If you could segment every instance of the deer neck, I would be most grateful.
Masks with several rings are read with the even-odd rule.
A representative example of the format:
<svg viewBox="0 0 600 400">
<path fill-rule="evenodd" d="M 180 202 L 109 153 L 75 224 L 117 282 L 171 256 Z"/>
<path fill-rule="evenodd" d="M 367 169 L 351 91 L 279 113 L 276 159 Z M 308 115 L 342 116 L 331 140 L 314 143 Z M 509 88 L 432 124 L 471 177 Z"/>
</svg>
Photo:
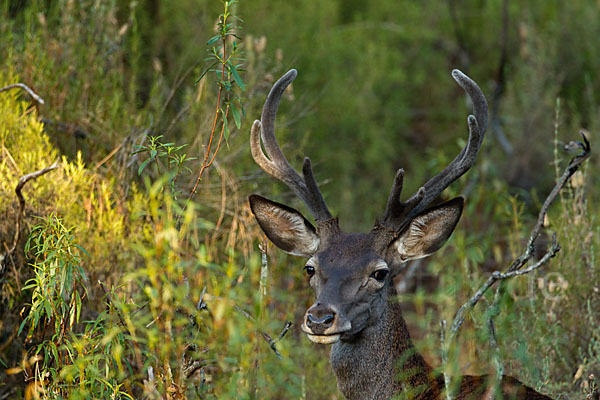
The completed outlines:
<svg viewBox="0 0 600 400">
<path fill-rule="evenodd" d="M 437 398 L 438 391 L 437 386 L 432 374 L 432 369 L 414 347 L 398 304 L 390 299 L 378 323 L 365 329 L 355 338 L 351 341 L 339 341 L 332 346 L 330 357 L 331 364 L 337 378 L 339 389 L 348 400 L 359 399 L 388 399 L 401 392 L 407 394 L 406 398 L 423 399 Z"/>
</svg>

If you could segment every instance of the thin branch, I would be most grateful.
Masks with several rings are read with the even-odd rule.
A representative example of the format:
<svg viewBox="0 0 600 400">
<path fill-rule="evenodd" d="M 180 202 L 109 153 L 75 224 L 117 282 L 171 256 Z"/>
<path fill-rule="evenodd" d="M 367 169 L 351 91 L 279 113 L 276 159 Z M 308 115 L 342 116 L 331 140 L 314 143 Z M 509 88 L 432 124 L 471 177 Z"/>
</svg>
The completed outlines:
<svg viewBox="0 0 600 400">
<path fill-rule="evenodd" d="M 292 325 L 292 321 L 287 321 L 282 331 L 279 335 L 277 339 L 273 339 L 269 334 L 260 329 L 257 330 L 268 344 L 269 346 L 280 360 L 282 356 L 279 352 L 276 347 L 276 343 L 282 339 L 287 333 Z M 237 305 L 234 305 L 234 309 L 243 315 L 245 318 L 254 323 L 256 323 L 256 321 L 251 314 Z"/>
<path fill-rule="evenodd" d="M 539 235 L 549 208 L 564 187 L 572 176 L 589 156 L 591 151 L 590 144 L 582 131 L 583 142 L 572 141 L 563 148 L 568 151 L 578 149 L 582 152 L 572 158 L 562 175 L 557 181 L 554 187 L 543 203 L 535 225 L 530 234 L 526 248 L 522 255 L 515 259 L 504 273 L 495 271 L 467 302 L 461 306 L 456 314 L 449 332 L 449 337 L 446 341 L 446 322 L 442 320 L 442 331 L 440 336 L 442 351 L 442 360 L 444 367 L 444 378 L 446 389 L 446 400 L 452 400 L 453 396 L 450 390 L 450 378 L 447 374 L 446 370 L 448 351 L 464 321 L 467 312 L 471 311 L 488 289 L 498 281 L 503 281 L 497 289 L 493 302 L 488 308 L 488 315 L 487 322 L 490 344 L 494 353 L 493 357 L 496 368 L 495 380 L 497 390 L 502 378 L 504 370 L 499 349 L 493 320 L 499 313 L 499 303 L 504 291 L 504 281 L 510 278 L 532 272 L 545 264 L 561 250 L 554 232 L 551 246 L 540 260 L 524 269 L 520 269 L 527 264 L 534 254 L 534 244 Z"/>
<path fill-rule="evenodd" d="M 106 156 L 100 161 L 97 163 L 93 169 L 96 170 L 106 163 L 108 161 L 122 148 L 125 143 L 125 141 L 123 141 Z"/>
<path fill-rule="evenodd" d="M 512 262 L 506 272 L 502 273 L 498 271 L 494 272 L 472 297 L 459 309 L 451 326 L 450 331 L 449 343 L 452 343 L 453 340 L 464 321 L 466 312 L 471 310 L 477 303 L 489 288 L 497 281 L 528 273 L 542 266 L 560 250 L 560 246 L 556 242 L 556 238 L 554 234 L 552 246 L 545 255 L 535 264 L 521 271 L 519 270 L 533 257 L 534 251 L 534 244 L 539 235 L 549 208 L 560 192 L 564 187 L 570 178 L 578 169 L 581 164 L 589 157 L 591 149 L 590 145 L 584 133 L 581 132 L 583 142 L 571 142 L 567 145 L 569 149 L 577 148 L 583 151 L 571 159 L 563 174 L 554 187 L 544 202 L 541 209 L 536 223 L 531 233 L 524 253 Z"/>
<path fill-rule="evenodd" d="M 278 337 L 276 339 L 272 339 L 270 335 L 269 335 L 265 332 L 261 331 L 262 336 L 269 345 L 279 359 L 282 359 L 282 355 L 279 352 L 276 347 L 276 343 L 284 337 L 287 333 L 292 325 L 292 321 L 288 321 L 285 325 Z"/>
<path fill-rule="evenodd" d="M 450 376 L 447 371 L 448 359 L 448 348 L 446 345 L 445 337 L 445 333 L 447 328 L 447 323 L 445 319 L 439 322 L 441 327 L 440 334 L 440 340 L 442 351 L 442 367 L 443 371 L 444 381 L 446 396 L 446 400 L 453 400 L 451 389 L 451 380 Z"/>
<path fill-rule="evenodd" d="M 591 150 L 590 144 L 582 130 L 581 134 L 584 142 L 572 141 L 564 147 L 568 150 L 579 149 L 583 151 L 571 159 L 568 165 L 560 178 L 546 199 L 541 209 L 535 226 L 530 235 L 526 251 L 523 255 L 515 260 L 511 265 L 508 270 L 508 273 L 519 269 L 533 256 L 534 248 L 534 243 L 538 236 L 542 227 L 549 208 L 552 203 L 571 177 L 579 168 L 582 163 L 589 157 Z"/>
<path fill-rule="evenodd" d="M 494 320 L 499 314 L 499 304 L 500 300 L 503 296 L 506 287 L 505 282 L 502 282 L 495 291 L 494 300 L 488 307 L 486 311 L 487 316 L 487 326 L 489 337 L 490 346 L 492 350 L 492 357 L 496 372 L 494 378 L 494 394 L 497 393 L 504 374 L 504 367 L 497 339 Z M 493 273 L 497 280 L 502 280 L 532 272 L 548 262 L 560 249 L 556 239 L 556 235 L 554 232 L 551 246 L 541 259 L 536 263 L 524 269 L 505 273 L 501 273 L 497 271 Z"/>
<path fill-rule="evenodd" d="M 195 194 L 202 177 L 203 172 L 206 170 L 213 140 L 218 122 L 219 112 L 221 109 L 221 100 L 223 92 L 223 84 L 219 84 L 219 88 L 215 112 L 215 116 L 205 155 L 200 172 L 199 173 L 194 186 L 188 197 L 188 202 L 191 201 Z M 223 54 L 221 64 L 222 64 L 221 73 L 221 79 L 223 80 L 225 76 L 226 61 L 226 38 L 222 38 L 222 44 Z M 223 127 L 219 141 L 219 147 L 222 139 L 224 129 L 227 122 L 225 119 L 223 122 Z M 213 160 L 209 161 L 212 163 L 218 150 L 218 147 L 214 155 Z M 227 107 L 228 112 L 229 107 Z"/>
<path fill-rule="evenodd" d="M 22 83 L 15 83 L 17 84 L 13 84 L 0 88 L 0 92 L 2 92 L 17 88 L 20 88 L 24 90 L 38 103 L 42 105 L 46 102 L 36 93 L 30 88 L 26 85 Z"/>
<path fill-rule="evenodd" d="M 490 344 L 493 354 L 492 358 L 496 368 L 494 384 L 494 397 L 498 390 L 504 374 L 504 367 L 496 334 L 494 318 L 500 314 L 499 305 L 500 299 L 502 298 L 501 291 L 502 293 L 502 285 L 497 288 L 493 303 L 488 308 L 486 312 L 488 314 L 487 323 Z"/>
<path fill-rule="evenodd" d="M 15 228 L 15 233 L 12 244 L 5 255 L 0 260 L 0 278 L 2 278 L 6 270 L 6 266 L 10 257 L 11 260 L 20 239 L 22 219 L 26 203 L 22 191 L 25 184 L 31 180 L 35 179 L 59 167 L 58 161 L 50 166 L 26 175 L 20 177 L 15 190 L 19 203 L 19 210 L 17 216 Z"/>
<path fill-rule="evenodd" d="M 25 206 L 25 200 L 22 193 L 22 190 L 25 184 L 31 180 L 36 179 L 45 174 L 60 167 L 58 161 L 57 161 L 50 166 L 26 175 L 20 177 L 17 185 L 15 189 L 15 192 L 18 198 L 20 208 L 17 217 L 15 237 L 14 238 L 12 247 L 10 250 L 11 254 L 16 249 L 17 243 L 20 237 L 20 231 L 21 221 Z"/>
</svg>

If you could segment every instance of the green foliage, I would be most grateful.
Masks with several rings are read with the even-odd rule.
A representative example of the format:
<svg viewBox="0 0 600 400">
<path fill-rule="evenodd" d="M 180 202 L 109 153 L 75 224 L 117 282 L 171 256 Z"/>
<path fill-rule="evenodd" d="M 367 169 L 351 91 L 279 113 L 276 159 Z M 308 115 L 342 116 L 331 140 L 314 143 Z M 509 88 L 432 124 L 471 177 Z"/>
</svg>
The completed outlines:
<svg viewBox="0 0 600 400">
<path fill-rule="evenodd" d="M 217 34 L 207 41 L 207 45 L 213 45 L 208 57 L 205 61 L 213 62 L 199 77 L 196 83 L 203 79 L 207 72 L 212 71 L 216 74 L 218 89 L 217 102 L 214 119 L 203 162 L 193 189 L 190 195 L 190 200 L 196 192 L 197 187 L 205 170 L 213 164 L 219 151 L 223 138 L 227 142 L 230 135 L 228 124 L 229 111 L 231 110 L 236 127 L 240 130 L 241 124 L 241 117 L 240 110 L 244 112 L 242 101 L 238 93 L 244 91 L 246 86 L 239 74 L 242 67 L 240 63 L 243 59 L 239 58 L 241 51 L 237 40 L 241 39 L 236 32 L 239 28 L 230 20 L 242 20 L 232 14 L 231 10 L 237 2 L 236 0 L 222 0 L 224 10 L 217 21 Z M 222 127 L 216 146 L 211 157 L 210 156 L 217 126 L 219 121 Z M 217 64 L 221 67 L 213 69 Z"/>
<path fill-rule="evenodd" d="M 263 238 L 246 205 L 247 194 L 254 190 L 293 204 L 289 190 L 260 174 L 250 155 L 247 133 L 275 79 L 293 66 L 300 75 L 284 96 L 277 120 L 277 137 L 293 166 L 300 166 L 303 155 L 310 155 L 326 198 L 346 229 L 367 229 L 381 211 L 397 167 L 407 169 L 407 193 L 451 160 L 465 140 L 467 107 L 448 72 L 457 66 L 477 79 L 498 114 L 474 171 L 446 192 L 447 197 L 464 194 L 467 200 L 464 216 L 449 245 L 422 265 L 427 276 L 414 292 L 401 295 L 417 346 L 433 365 L 439 365 L 439 319 L 449 319 L 491 271 L 503 269 L 521 250 L 541 201 L 552 184 L 553 131 L 556 167 L 560 168 L 561 147 L 581 126 L 589 130 L 593 147 L 600 114 L 598 99 L 600 59 L 595 40 L 600 29 L 600 8 L 590 2 L 554 2 L 508 3 L 505 41 L 503 1 L 299 1 L 81 1 L 61 0 L 0 3 L 0 87 L 22 80 L 47 101 L 34 107 L 23 91 L 0 92 L 0 255 L 13 240 L 18 203 L 13 191 L 20 176 L 60 161 L 62 168 L 27 184 L 23 240 L 2 281 L 0 316 L 0 396 L 34 398 L 340 398 L 327 360 L 328 348 L 307 342 L 296 327 L 312 298 L 297 261 L 263 244 L 269 253 L 265 264 L 255 244 Z M 593 158 L 550 214 L 548 229 L 556 231 L 563 251 L 536 275 L 513 280 L 501 300 L 496 325 L 506 372 L 555 395 L 578 397 L 589 393 L 599 370 L 598 213 L 598 160 Z M 485 321 L 492 293 L 468 317 L 452 359 L 457 374 L 494 372 Z M 514 148 L 509 155 L 499 145 L 498 126 Z M 502 48 L 507 49 L 504 82 L 498 81 Z M 197 181 L 196 201 L 184 202 Z M 282 339 L 277 339 L 289 320 L 294 325 Z"/>
<path fill-rule="evenodd" d="M 30 265 L 34 270 L 34 278 L 28 280 L 22 290 L 33 289 L 31 294 L 32 302 L 20 328 L 19 333 L 25 325 L 29 325 L 27 340 L 31 339 L 35 330 L 45 330 L 48 325 L 55 327 L 53 335 L 60 344 L 66 331 L 70 331 L 75 323 L 79 321 L 81 310 L 81 299 L 85 292 L 86 277 L 81 262 L 81 248 L 74 242 L 74 238 L 71 233 L 72 229 L 67 229 L 61 220 L 54 215 L 50 215 L 44 222 L 33 227 L 25 247 L 25 253 L 31 255 L 35 261 Z"/>
<path fill-rule="evenodd" d="M 177 194 L 176 184 L 176 180 L 179 175 L 184 172 L 192 173 L 191 169 L 186 164 L 196 159 L 196 157 L 189 157 L 181 151 L 187 145 L 175 146 L 175 143 L 163 143 L 158 140 L 162 138 L 162 135 L 157 137 L 149 136 L 149 143 L 141 145 L 134 145 L 132 155 L 143 153 L 147 153 L 148 158 L 142 161 L 137 172 L 140 176 L 149 163 L 155 163 L 158 175 L 165 174 L 170 176 L 169 181 L 169 185 L 171 192 L 176 198 Z M 161 162 L 166 165 L 161 166 Z"/>
</svg>

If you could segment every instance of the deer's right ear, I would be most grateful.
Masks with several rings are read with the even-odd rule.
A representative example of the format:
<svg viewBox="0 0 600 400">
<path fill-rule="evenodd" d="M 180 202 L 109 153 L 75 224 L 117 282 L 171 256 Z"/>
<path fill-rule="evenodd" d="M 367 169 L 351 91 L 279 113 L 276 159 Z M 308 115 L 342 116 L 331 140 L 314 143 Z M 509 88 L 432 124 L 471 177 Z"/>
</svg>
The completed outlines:
<svg viewBox="0 0 600 400">
<path fill-rule="evenodd" d="M 391 245 L 394 247 L 402 262 L 421 258 L 427 256 L 441 248 L 450 236 L 459 221 L 464 205 L 464 198 L 458 197 L 431 208 L 417 215 L 410 223 L 405 232 Z"/>
<path fill-rule="evenodd" d="M 285 205 L 271 201 L 259 195 L 254 194 L 249 197 L 250 206 L 252 211 L 260 226 L 269 239 L 278 247 L 289 254 L 307 257 L 314 255 L 319 247 L 320 240 L 313 225 L 298 211 Z"/>
</svg>

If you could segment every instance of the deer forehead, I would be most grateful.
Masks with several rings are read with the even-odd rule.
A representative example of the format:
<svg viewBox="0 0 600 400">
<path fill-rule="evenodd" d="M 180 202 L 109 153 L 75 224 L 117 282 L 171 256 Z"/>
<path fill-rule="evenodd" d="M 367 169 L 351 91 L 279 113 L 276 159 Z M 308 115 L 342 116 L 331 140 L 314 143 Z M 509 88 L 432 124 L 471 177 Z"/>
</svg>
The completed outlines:
<svg viewBox="0 0 600 400">
<path fill-rule="evenodd" d="M 342 233 L 333 240 L 328 243 L 321 251 L 311 258 L 310 262 L 316 265 L 323 270 L 340 270 L 346 272 L 362 270 L 369 268 L 373 268 L 385 263 L 384 259 L 375 249 L 373 237 L 369 234 L 357 233 Z"/>
</svg>

